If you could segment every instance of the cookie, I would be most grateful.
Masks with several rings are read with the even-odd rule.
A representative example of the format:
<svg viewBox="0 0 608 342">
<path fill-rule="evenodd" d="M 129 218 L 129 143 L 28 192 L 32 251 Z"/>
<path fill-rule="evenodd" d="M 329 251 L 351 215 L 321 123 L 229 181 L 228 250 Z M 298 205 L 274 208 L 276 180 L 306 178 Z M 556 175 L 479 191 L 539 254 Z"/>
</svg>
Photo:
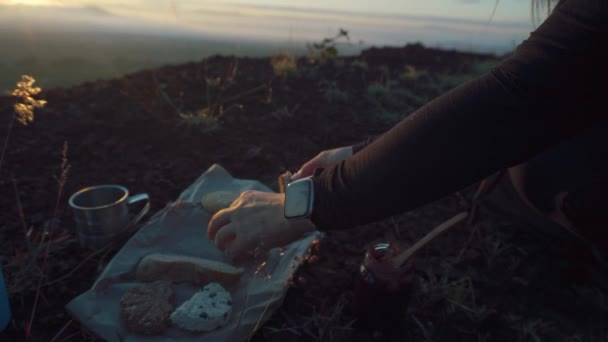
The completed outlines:
<svg viewBox="0 0 608 342">
<path fill-rule="evenodd" d="M 167 281 L 157 281 L 145 285 L 129 289 L 122 297 L 120 303 L 120 314 L 123 321 L 129 331 L 146 335 L 160 335 L 168 328 L 170 315 L 175 306 L 175 297 L 173 288 L 171 283 Z"/>
</svg>

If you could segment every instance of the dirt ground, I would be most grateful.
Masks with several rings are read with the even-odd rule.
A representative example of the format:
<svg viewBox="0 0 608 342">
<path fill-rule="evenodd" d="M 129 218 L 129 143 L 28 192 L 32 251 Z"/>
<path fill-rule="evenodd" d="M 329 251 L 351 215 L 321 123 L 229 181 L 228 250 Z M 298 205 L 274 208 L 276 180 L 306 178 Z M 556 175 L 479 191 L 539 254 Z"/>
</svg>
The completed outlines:
<svg viewBox="0 0 608 342">
<path fill-rule="evenodd" d="M 65 89 L 46 89 L 41 95 L 49 104 L 37 112 L 33 125 L 15 127 L 9 142 L 7 158 L 0 174 L 0 257 L 9 289 L 13 318 L 0 340 L 5 341 L 24 340 L 36 304 L 30 331 L 32 341 L 95 340 L 93 336 L 70 319 L 63 305 L 89 288 L 118 248 L 95 254 L 80 248 L 75 238 L 75 226 L 66 202 L 69 195 L 84 186 L 108 183 L 123 184 L 133 193 L 148 192 L 152 199 L 152 213 L 164 207 L 213 163 L 220 163 L 236 177 L 257 179 L 277 190 L 276 176 L 287 170 L 295 171 L 301 164 L 324 149 L 351 144 L 380 133 L 428 101 L 478 73 L 497 61 L 497 57 L 428 49 L 416 44 L 400 48 L 370 49 L 355 57 L 331 59 L 322 63 L 310 64 L 304 59 L 297 60 L 297 67 L 275 71 L 268 58 L 213 57 L 205 61 L 139 72 L 120 79 L 92 82 Z M 417 258 L 416 281 L 408 307 L 391 333 L 380 327 L 363 327 L 356 319 L 352 309 L 353 283 L 368 242 L 393 237 L 410 244 L 431 228 L 468 207 L 474 186 L 411 212 L 347 232 L 328 233 L 315 252 L 316 260 L 302 265 L 281 309 L 252 337 L 252 341 L 608 341 L 608 297 L 588 279 L 583 256 L 567 254 L 551 241 L 529 233 L 530 228 L 485 210 L 474 224 L 464 225 L 440 239 Z M 13 98 L 0 96 L 0 132 L 6 132 L 12 113 Z M 58 181 L 64 142 L 71 169 L 58 201 Z M 47 268 L 43 268 L 44 248 L 40 237 L 47 227 L 52 232 Z"/>
</svg>

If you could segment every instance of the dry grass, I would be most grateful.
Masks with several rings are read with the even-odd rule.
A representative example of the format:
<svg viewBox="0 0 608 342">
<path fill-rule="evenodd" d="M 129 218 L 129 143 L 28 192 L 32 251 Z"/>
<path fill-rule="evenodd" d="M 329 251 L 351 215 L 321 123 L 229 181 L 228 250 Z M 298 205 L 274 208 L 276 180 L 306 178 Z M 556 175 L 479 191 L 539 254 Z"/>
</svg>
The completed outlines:
<svg viewBox="0 0 608 342">
<path fill-rule="evenodd" d="M 43 236 L 40 243 L 43 244 L 46 237 L 46 242 L 43 255 L 42 264 L 40 268 L 41 274 L 39 275 L 35 298 L 30 317 L 26 325 L 26 340 L 30 338 L 31 334 L 31 329 L 34 322 L 38 302 L 42 288 L 42 286 L 47 277 L 49 257 L 51 250 L 51 245 L 58 242 L 67 241 L 67 234 L 58 239 L 55 237 L 60 233 L 58 225 L 59 217 L 59 210 L 61 203 L 62 197 L 69 172 L 71 167 L 68 162 L 68 146 L 67 142 L 64 142 L 61 161 L 60 174 L 56 178 L 58 186 L 55 207 L 52 220 L 50 222 L 43 230 Z"/>
<path fill-rule="evenodd" d="M 16 250 L 15 255 L 6 266 L 6 271 L 12 275 L 7 280 L 7 289 L 11 298 L 15 298 L 19 295 L 23 297 L 27 293 L 35 292 L 34 302 L 32 306 L 30 316 L 26 323 L 25 339 L 28 340 L 32 337 L 31 332 L 36 316 L 39 300 L 43 297 L 42 290 L 47 278 L 50 260 L 73 242 L 73 238 L 59 227 L 59 215 L 65 187 L 68 178 L 70 167 L 68 156 L 68 145 L 65 141 L 62 151 L 59 173 L 55 178 L 58 186 L 53 216 L 43 227 L 38 228 L 26 226 L 26 216 L 22 203 L 18 184 L 13 176 L 12 180 L 19 219 L 23 228 L 23 248 Z"/>
</svg>

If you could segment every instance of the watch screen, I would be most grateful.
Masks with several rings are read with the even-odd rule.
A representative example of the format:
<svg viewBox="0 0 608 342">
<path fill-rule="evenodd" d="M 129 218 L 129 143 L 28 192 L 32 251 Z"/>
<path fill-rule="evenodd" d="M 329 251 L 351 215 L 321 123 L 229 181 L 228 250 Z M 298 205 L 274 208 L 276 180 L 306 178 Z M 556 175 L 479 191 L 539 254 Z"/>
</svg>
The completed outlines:
<svg viewBox="0 0 608 342">
<path fill-rule="evenodd" d="M 289 184 L 286 193 L 285 209 L 284 210 L 286 218 L 296 218 L 306 216 L 309 211 L 312 182 L 306 181 L 300 181 Z"/>
</svg>

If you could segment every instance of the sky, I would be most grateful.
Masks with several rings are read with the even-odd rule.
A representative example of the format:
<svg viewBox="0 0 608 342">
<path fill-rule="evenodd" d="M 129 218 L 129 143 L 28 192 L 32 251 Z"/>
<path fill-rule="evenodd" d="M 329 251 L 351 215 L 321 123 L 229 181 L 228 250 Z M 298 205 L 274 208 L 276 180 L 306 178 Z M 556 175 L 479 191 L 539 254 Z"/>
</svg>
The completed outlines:
<svg viewBox="0 0 608 342">
<path fill-rule="evenodd" d="M 96 12 L 109 14 L 135 23 L 146 23 L 148 32 L 150 25 L 156 25 L 158 32 L 177 28 L 198 34 L 251 41 L 255 40 L 291 42 L 316 41 L 333 35 L 341 28 L 347 29 L 353 41 L 371 45 L 390 45 L 397 46 L 419 41 L 428 46 L 474 51 L 503 53 L 511 50 L 533 30 L 530 17 L 530 0 L 416 0 L 311 0 L 303 1 L 268 0 L 36 0 L 0 0 L 0 4 L 37 6 L 53 6 L 57 9 L 66 8 L 94 8 Z M 86 22 L 85 15 L 72 12 Z"/>
<path fill-rule="evenodd" d="M 248 5 L 278 7 L 287 7 L 297 9 L 317 9 L 347 11 L 370 13 L 411 15 L 420 16 L 432 16 L 465 19 L 487 20 L 490 16 L 496 3 L 494 0 L 348 0 L 307 0 L 305 4 L 301 2 L 280 0 L 134 0 L 130 1 L 116 0 L 0 0 L 0 4 L 12 4 L 74 6 L 91 5 L 117 9 L 129 7 L 135 7 L 145 12 L 170 12 L 180 8 L 197 7 L 202 8 L 207 7 L 211 8 L 221 6 Z M 530 12 L 530 0 L 504 0 L 498 2 L 498 6 L 494 20 L 501 21 L 522 21 L 529 20 Z"/>
<path fill-rule="evenodd" d="M 420 42 L 428 47 L 502 55 L 513 51 L 534 29 L 530 15 L 530 0 L 414 0 L 129 0 L 0 0 L 0 81 L 17 78 L 22 72 L 35 73 L 42 84 L 65 86 L 88 80 L 116 77 L 128 72 L 170 64 L 180 64 L 218 54 L 256 57 L 269 56 L 279 51 L 300 55 L 308 54 L 311 44 L 336 35 L 341 28 L 348 31 L 350 39 L 340 41 L 337 47 L 340 55 L 357 55 L 368 47 L 397 46 Z"/>
</svg>

